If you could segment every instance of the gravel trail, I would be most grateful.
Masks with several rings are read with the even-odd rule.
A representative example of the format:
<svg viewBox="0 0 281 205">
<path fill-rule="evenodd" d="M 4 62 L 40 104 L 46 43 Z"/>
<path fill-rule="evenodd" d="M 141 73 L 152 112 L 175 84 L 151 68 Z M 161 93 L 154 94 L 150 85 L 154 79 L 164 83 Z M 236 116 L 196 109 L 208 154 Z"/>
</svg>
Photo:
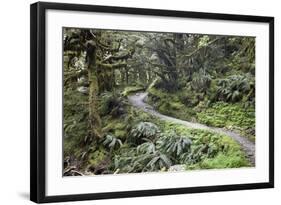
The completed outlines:
<svg viewBox="0 0 281 205">
<path fill-rule="evenodd" d="M 189 128 L 200 129 L 206 130 L 217 133 L 226 135 L 230 137 L 239 143 L 246 154 L 249 160 L 254 167 L 255 165 L 255 144 L 247 139 L 248 138 L 244 137 L 233 131 L 230 131 L 223 128 L 210 127 L 206 125 L 198 123 L 181 120 L 176 118 L 165 115 L 162 114 L 158 112 L 150 105 L 145 102 L 148 94 L 147 92 L 139 92 L 141 93 L 136 93 L 127 97 L 129 101 L 133 106 L 138 108 L 157 117 L 158 117 L 162 120 L 163 120 L 183 125 Z"/>
</svg>

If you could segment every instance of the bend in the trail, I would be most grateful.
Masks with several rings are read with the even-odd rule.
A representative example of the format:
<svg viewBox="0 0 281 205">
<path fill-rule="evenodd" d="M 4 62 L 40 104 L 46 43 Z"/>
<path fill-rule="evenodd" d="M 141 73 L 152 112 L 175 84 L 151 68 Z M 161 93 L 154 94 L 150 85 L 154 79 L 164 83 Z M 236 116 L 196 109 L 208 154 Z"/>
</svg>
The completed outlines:
<svg viewBox="0 0 281 205">
<path fill-rule="evenodd" d="M 163 120 L 169 121 L 174 123 L 183 125 L 189 128 L 200 129 L 206 130 L 217 133 L 226 135 L 230 137 L 239 143 L 245 152 L 249 160 L 254 167 L 255 165 L 255 144 L 244 137 L 233 131 L 230 131 L 222 128 L 210 127 L 206 125 L 198 123 L 190 122 L 182 120 L 162 114 L 158 112 L 150 105 L 145 102 L 145 100 L 147 97 L 148 93 L 146 92 L 140 92 L 142 93 L 137 93 L 133 95 L 128 96 L 129 101 L 133 106 L 138 108 L 157 117 L 158 117 Z"/>
</svg>

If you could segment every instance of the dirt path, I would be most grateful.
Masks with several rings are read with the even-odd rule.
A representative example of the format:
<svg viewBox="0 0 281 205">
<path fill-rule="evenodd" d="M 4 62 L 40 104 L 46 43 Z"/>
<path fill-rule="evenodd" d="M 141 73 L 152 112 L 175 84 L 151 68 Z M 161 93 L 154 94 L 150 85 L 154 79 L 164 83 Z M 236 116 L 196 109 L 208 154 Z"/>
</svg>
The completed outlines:
<svg viewBox="0 0 281 205">
<path fill-rule="evenodd" d="M 221 128 L 210 127 L 203 124 L 185 121 L 179 119 L 164 115 L 158 112 L 150 105 L 145 102 L 148 94 L 147 92 L 143 92 L 141 93 L 137 93 L 133 95 L 128 96 L 129 101 L 133 106 L 143 110 L 144 111 L 153 115 L 160 118 L 160 119 L 164 120 L 183 125 L 189 128 L 208 130 L 208 131 L 215 132 L 220 134 L 224 134 L 232 138 L 238 142 L 241 146 L 245 152 L 249 160 L 254 167 L 255 163 L 255 144 L 247 139 L 248 138 L 239 135 L 238 133 Z"/>
</svg>

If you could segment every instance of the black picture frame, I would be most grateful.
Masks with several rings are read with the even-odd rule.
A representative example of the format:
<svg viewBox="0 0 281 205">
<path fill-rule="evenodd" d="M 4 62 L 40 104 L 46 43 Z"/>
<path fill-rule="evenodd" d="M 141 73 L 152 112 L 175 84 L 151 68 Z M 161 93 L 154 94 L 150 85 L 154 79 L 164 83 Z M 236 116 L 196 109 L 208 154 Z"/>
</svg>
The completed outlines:
<svg viewBox="0 0 281 205">
<path fill-rule="evenodd" d="M 39 2 L 31 5 L 30 10 L 30 79 L 30 164 L 30 199 L 35 202 L 39 203 L 84 200 L 91 200 L 115 198 L 148 196 L 192 193 L 253 189 L 270 188 L 274 188 L 274 18 L 261 16 L 237 15 L 210 13 L 164 10 L 103 6 L 75 4 L 55 3 Z M 46 129 L 45 125 L 46 107 L 46 92 L 45 94 L 46 84 L 45 78 L 46 70 L 45 65 L 46 61 L 45 57 L 46 19 L 46 10 L 50 9 L 57 10 L 95 12 L 145 15 L 188 18 L 237 21 L 256 22 L 261 22 L 269 24 L 269 108 L 269 182 L 230 185 L 210 186 L 183 188 L 178 188 L 151 190 L 127 191 L 118 192 L 96 193 L 67 195 L 51 196 L 46 196 L 46 178 L 46 167 L 45 163 L 46 153 Z"/>
</svg>

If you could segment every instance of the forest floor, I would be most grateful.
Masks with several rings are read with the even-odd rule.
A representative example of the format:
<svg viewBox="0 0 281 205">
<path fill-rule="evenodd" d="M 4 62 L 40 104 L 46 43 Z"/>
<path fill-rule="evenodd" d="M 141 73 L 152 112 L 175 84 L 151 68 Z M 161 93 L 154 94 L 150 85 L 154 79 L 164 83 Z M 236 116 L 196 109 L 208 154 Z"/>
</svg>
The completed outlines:
<svg viewBox="0 0 281 205">
<path fill-rule="evenodd" d="M 146 101 L 148 94 L 147 92 L 139 92 L 132 95 L 129 95 L 128 98 L 129 102 L 135 107 L 140 109 L 147 113 L 159 118 L 161 120 L 169 121 L 170 122 L 183 125 L 189 128 L 206 130 L 212 132 L 214 132 L 220 134 L 224 134 L 230 137 L 239 143 L 252 165 L 253 166 L 255 166 L 255 146 L 254 142 L 253 142 L 233 131 L 227 130 L 223 128 L 220 128 L 212 127 L 202 124 L 195 122 L 191 122 L 175 118 L 170 116 L 164 115 L 155 110 L 152 106 L 146 103 Z"/>
</svg>

